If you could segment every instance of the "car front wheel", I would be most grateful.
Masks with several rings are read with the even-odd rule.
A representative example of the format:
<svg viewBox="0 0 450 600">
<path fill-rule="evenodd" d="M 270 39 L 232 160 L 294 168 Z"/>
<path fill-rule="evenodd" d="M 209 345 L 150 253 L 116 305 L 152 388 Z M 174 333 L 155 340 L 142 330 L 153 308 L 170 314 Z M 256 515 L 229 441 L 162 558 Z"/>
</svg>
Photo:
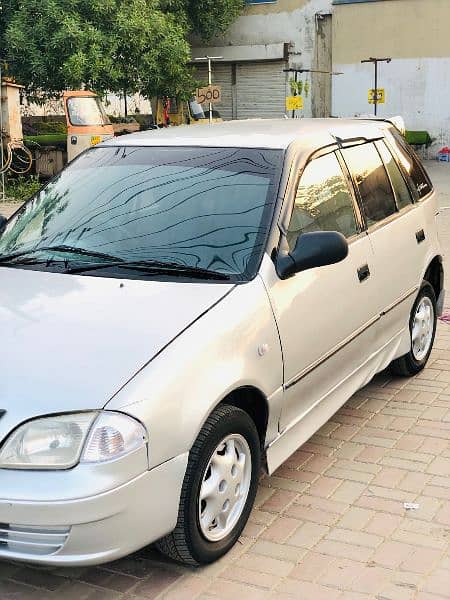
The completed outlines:
<svg viewBox="0 0 450 600">
<path fill-rule="evenodd" d="M 209 416 L 192 447 L 182 488 L 178 520 L 175 530 L 156 544 L 159 550 L 173 559 L 191 565 L 208 564 L 221 557 L 235 544 L 247 521 L 253 505 L 257 489 L 261 457 L 260 440 L 254 422 L 245 411 L 230 405 L 221 405 Z"/>
</svg>

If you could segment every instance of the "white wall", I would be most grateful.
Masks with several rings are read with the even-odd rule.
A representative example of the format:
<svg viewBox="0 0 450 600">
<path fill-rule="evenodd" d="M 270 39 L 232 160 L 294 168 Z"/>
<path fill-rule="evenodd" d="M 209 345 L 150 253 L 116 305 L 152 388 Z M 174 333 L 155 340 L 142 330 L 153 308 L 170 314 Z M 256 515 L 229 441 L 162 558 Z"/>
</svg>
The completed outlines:
<svg viewBox="0 0 450 600">
<path fill-rule="evenodd" d="M 51 100 L 41 104 L 29 103 L 25 100 L 22 106 L 22 115 L 28 116 L 64 115 L 64 110 L 62 100 Z M 115 116 L 124 116 L 124 101 L 122 96 L 118 96 L 114 94 L 107 94 L 106 98 L 102 101 L 107 114 Z M 128 103 L 128 114 L 134 114 L 138 107 L 140 114 L 152 114 L 151 105 L 149 101 L 143 98 L 138 94 L 127 97 Z"/>
<path fill-rule="evenodd" d="M 255 6 L 247 9 L 245 13 L 232 25 L 224 38 L 217 38 L 217 42 L 234 45 L 269 44 L 284 42 L 290 42 L 294 44 L 294 51 L 302 53 L 295 59 L 304 64 L 307 69 L 310 65 L 314 45 L 315 23 L 314 15 L 319 12 L 330 13 L 332 0 L 298 0 L 294 2 L 287 0 L 280 0 L 274 4 Z"/>
<path fill-rule="evenodd" d="M 378 105 L 378 116 L 385 117 L 399 115 L 403 116 L 407 130 L 427 130 L 436 141 L 434 146 L 450 145 L 450 58 L 434 58 L 415 58 L 394 60 L 388 64 L 383 63 L 379 65 L 379 87 L 385 89 L 385 104 Z M 358 116 L 373 113 L 373 105 L 368 105 L 368 90 L 374 86 L 374 67 L 370 64 L 337 64 L 333 67 L 338 71 L 343 71 L 345 75 L 334 77 L 333 100 L 333 116 Z"/>
</svg>

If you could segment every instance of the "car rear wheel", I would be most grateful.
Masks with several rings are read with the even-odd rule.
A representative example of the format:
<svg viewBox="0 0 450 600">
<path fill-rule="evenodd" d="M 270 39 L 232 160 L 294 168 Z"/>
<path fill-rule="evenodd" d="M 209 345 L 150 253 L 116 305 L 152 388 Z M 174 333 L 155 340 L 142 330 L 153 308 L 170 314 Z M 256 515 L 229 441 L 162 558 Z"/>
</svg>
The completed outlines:
<svg viewBox="0 0 450 600">
<path fill-rule="evenodd" d="M 422 285 L 411 312 L 409 328 L 410 332 L 411 346 L 409 352 L 403 356 L 393 361 L 390 366 L 391 372 L 397 375 L 406 376 L 412 376 L 420 372 L 425 366 L 428 360 L 433 346 L 436 330 L 437 317 L 435 293 L 431 285 L 425 281 Z"/>
<path fill-rule="evenodd" d="M 191 450 L 182 489 L 178 520 L 175 530 L 157 543 L 158 550 L 177 561 L 192 565 L 197 565 L 210 563 L 221 557 L 235 544 L 247 521 L 253 505 L 257 489 L 261 457 L 260 440 L 254 422 L 246 412 L 234 406 L 220 405 L 208 418 Z"/>
</svg>

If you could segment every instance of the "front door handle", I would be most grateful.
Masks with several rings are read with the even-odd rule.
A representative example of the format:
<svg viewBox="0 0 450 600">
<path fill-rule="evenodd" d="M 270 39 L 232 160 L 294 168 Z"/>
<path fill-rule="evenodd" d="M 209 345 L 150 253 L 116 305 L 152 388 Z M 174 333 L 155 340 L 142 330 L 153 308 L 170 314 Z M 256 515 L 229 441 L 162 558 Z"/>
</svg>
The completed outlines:
<svg viewBox="0 0 450 600">
<path fill-rule="evenodd" d="M 419 244 L 425 240 L 425 233 L 423 229 L 417 231 L 415 235 L 416 235 L 416 239 L 418 244 Z"/>
<path fill-rule="evenodd" d="M 359 281 L 362 282 L 367 279 L 370 275 L 370 270 L 368 264 L 365 264 L 359 268 L 357 272 L 358 274 Z"/>
</svg>

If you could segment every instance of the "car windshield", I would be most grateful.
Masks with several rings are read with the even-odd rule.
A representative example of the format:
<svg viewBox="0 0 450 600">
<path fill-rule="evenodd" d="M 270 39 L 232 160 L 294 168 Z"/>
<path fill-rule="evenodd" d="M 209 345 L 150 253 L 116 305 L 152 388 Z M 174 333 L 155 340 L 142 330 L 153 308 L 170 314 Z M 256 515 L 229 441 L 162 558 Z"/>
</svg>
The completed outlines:
<svg viewBox="0 0 450 600">
<path fill-rule="evenodd" d="M 109 119 L 104 110 L 103 106 L 98 98 L 93 96 L 74 96 L 67 99 L 67 107 L 70 123 L 74 126 L 88 126 L 105 125 L 110 124 Z"/>
<path fill-rule="evenodd" d="M 22 267 L 50 271 L 65 268 L 64 272 L 77 272 L 108 277 L 132 276 L 126 266 L 183 267 L 190 277 L 194 271 L 221 274 L 232 280 L 248 280 L 254 276 L 262 256 L 271 222 L 283 157 L 282 151 L 261 149 L 186 147 L 111 147 L 95 147 L 75 160 L 22 208 L 6 225 L 0 235 L 0 266 Z"/>
</svg>

